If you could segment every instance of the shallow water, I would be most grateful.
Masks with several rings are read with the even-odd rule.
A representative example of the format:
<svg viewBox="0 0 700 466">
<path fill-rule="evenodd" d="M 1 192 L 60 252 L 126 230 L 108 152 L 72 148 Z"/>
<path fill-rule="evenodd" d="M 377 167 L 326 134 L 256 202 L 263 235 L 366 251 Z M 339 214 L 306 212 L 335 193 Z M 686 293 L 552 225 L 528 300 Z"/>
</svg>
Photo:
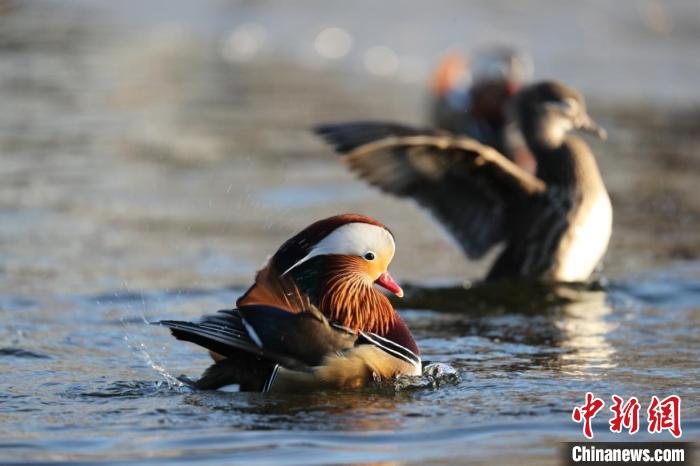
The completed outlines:
<svg viewBox="0 0 700 466">
<path fill-rule="evenodd" d="M 290 37 L 313 38 L 313 30 L 340 18 L 349 30 L 367 18 L 350 12 L 327 12 L 312 2 L 285 17 L 278 8 L 216 2 L 140 11 L 127 1 L 124 8 L 28 2 L 0 15 L 0 150 L 0 462 L 183 463 L 301 464 L 398 462 L 558 464 L 559 442 L 582 439 L 580 428 L 570 420 L 571 409 L 591 390 L 601 398 L 679 394 L 683 400 L 684 439 L 700 439 L 700 338 L 700 200 L 695 189 L 700 172 L 698 98 L 684 73 L 699 69 L 696 54 L 685 52 L 697 26 L 685 2 L 670 3 L 671 29 L 658 39 L 648 61 L 659 75 L 641 78 L 614 102 L 607 85 L 586 74 L 577 84 L 587 90 L 593 113 L 610 131 L 609 143 L 592 142 L 615 206 L 615 234 L 598 282 L 588 287 L 480 286 L 465 280 L 483 275 L 486 263 L 467 263 L 440 230 L 413 205 L 378 194 L 354 179 L 306 129 L 321 121 L 365 117 L 421 121 L 423 81 L 399 76 L 375 79 L 358 70 L 353 57 L 335 66 L 293 53 Z M 406 298 L 396 304 L 416 335 L 425 359 L 454 366 L 460 379 L 435 386 L 369 389 L 359 393 L 330 392 L 294 396 L 195 392 L 177 383 L 176 375 L 197 376 L 209 363 L 203 351 L 173 340 L 165 330 L 145 323 L 162 318 L 192 318 L 232 305 L 265 258 L 286 238 L 310 221 L 340 211 L 359 211 L 381 218 L 397 235 L 398 252 L 391 272 L 408 284 Z M 222 59 L 220 40 L 238 25 L 252 21 L 267 25 L 266 47 L 251 61 L 243 63 Z M 648 25 L 643 14 L 635 20 L 610 15 L 626 26 L 610 32 L 621 51 L 638 58 L 648 43 L 634 41 Z M 566 70 L 558 51 L 533 38 L 533 55 L 546 71 Z M 416 51 L 426 57 L 455 40 L 462 24 L 451 24 Z M 381 30 L 382 11 L 373 17 L 357 46 L 400 34 Z M 476 3 L 469 20 L 476 23 L 495 14 L 489 6 Z M 601 419 L 595 426 L 596 438 L 618 440 Z M 594 54 L 583 55 L 577 67 L 595 62 Z M 652 93 L 670 79 L 674 89 Z M 581 21 L 597 20 L 591 9 Z M 439 23 L 438 13 L 424 21 Z M 464 8 L 446 1 L 444 8 Z"/>
</svg>

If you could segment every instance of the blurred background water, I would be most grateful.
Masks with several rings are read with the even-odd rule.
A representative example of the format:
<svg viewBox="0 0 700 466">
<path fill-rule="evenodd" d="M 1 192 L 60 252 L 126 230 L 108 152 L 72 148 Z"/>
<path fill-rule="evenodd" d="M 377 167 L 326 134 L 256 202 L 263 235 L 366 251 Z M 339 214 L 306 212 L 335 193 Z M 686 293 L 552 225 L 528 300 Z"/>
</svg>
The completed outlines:
<svg viewBox="0 0 700 466">
<path fill-rule="evenodd" d="M 0 334 L 0 462 L 139 462 L 294 464 L 400 462 L 557 464 L 558 442 L 583 438 L 569 414 L 589 390 L 608 400 L 612 393 L 640 398 L 677 393 L 683 397 L 684 439 L 700 438 L 699 368 L 700 350 L 700 196 L 696 195 L 700 165 L 700 54 L 700 6 L 697 1 L 582 2 L 530 1 L 351 2 L 199 1 L 0 1 Z M 429 73 L 444 52 L 494 42 L 515 44 L 532 53 L 536 78 L 557 77 L 582 90 L 594 115 L 611 133 L 609 142 L 591 141 L 613 200 L 616 226 L 599 287 L 552 290 L 539 300 L 508 291 L 511 300 L 497 304 L 460 283 L 483 275 L 488 260 L 469 264 L 441 230 L 411 203 L 385 197 L 352 178 L 308 128 L 321 122 L 365 117 L 424 123 Z M 197 375 L 208 363 L 203 353 L 144 323 L 161 317 L 191 318 L 232 304 L 258 268 L 283 240 L 315 219 L 343 211 L 357 211 L 378 217 L 395 231 L 399 250 L 391 271 L 413 287 L 400 311 L 416 334 L 427 359 L 449 363 L 459 371 L 461 382 L 436 388 L 286 396 L 192 392 L 172 381 L 173 374 Z M 609 434 L 603 419 L 595 432 L 610 441 L 623 438 Z"/>
</svg>

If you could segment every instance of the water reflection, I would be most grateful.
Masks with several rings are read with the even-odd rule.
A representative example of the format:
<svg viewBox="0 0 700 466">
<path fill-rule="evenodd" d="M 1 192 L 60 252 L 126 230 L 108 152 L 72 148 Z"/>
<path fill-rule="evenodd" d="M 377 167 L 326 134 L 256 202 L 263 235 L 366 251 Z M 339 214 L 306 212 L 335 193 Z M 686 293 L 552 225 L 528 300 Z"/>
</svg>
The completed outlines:
<svg viewBox="0 0 700 466">
<path fill-rule="evenodd" d="M 606 337 L 617 328 L 618 323 L 609 320 L 612 309 L 608 302 L 607 291 L 598 284 L 587 285 L 575 284 L 549 284 L 538 282 L 502 282 L 497 284 L 486 283 L 468 287 L 425 288 L 406 286 L 406 299 L 393 302 L 398 308 L 425 309 L 450 315 L 448 319 L 432 319 L 425 323 L 417 322 L 413 325 L 424 331 L 447 337 L 456 333 L 465 336 L 479 336 L 500 344 L 526 345 L 530 348 L 503 349 L 507 352 L 512 352 L 513 362 L 504 368 L 513 371 L 555 369 L 569 375 L 584 375 L 614 367 L 615 348 Z"/>
<path fill-rule="evenodd" d="M 559 344 L 560 347 L 569 350 L 561 354 L 562 363 L 560 368 L 565 374 L 578 375 L 588 372 L 592 369 L 604 369 L 615 367 L 613 360 L 615 349 L 605 337 L 617 328 L 618 323 L 608 321 L 607 317 L 611 314 L 612 310 L 607 301 L 607 292 L 600 290 L 573 290 L 562 287 L 559 291 L 566 295 L 571 295 L 571 301 L 562 307 L 561 316 L 555 321 L 555 325 L 562 331 L 563 337 Z"/>
<path fill-rule="evenodd" d="M 369 432 L 395 430 L 404 422 L 401 418 L 405 407 L 412 399 L 410 395 L 397 393 L 393 396 L 370 389 L 353 392 L 327 391 L 299 394 L 273 394 L 239 393 L 234 396 L 224 392 L 194 392 L 184 397 L 184 404 L 204 408 L 209 412 L 225 412 L 232 421 L 231 427 L 248 430 L 265 429 L 302 429 L 335 430 Z"/>
<path fill-rule="evenodd" d="M 617 135 L 598 154 L 615 206 L 616 223 L 606 273 L 616 283 L 608 289 L 541 290 L 540 285 L 425 289 L 399 304 L 428 360 L 454 364 L 463 381 L 436 389 L 278 397 L 255 394 L 200 393 L 165 383 L 165 374 L 198 376 L 208 363 L 206 354 L 144 324 L 140 316 L 193 318 L 231 304 L 239 292 L 229 285 L 246 286 L 263 258 L 309 221 L 343 211 L 360 211 L 381 217 L 397 234 L 396 276 L 417 281 L 484 275 L 479 265 L 455 259 L 456 252 L 417 208 L 372 191 L 352 178 L 307 129 L 321 121 L 363 118 L 411 119 L 422 114 L 424 84 L 434 55 L 456 39 L 466 46 L 486 39 L 479 24 L 493 25 L 493 2 L 414 3 L 400 11 L 391 3 L 372 2 L 372 9 L 336 2 L 330 16 L 322 1 L 306 5 L 278 2 L 90 2 L 27 2 L 0 0 L 0 92 L 5 110 L 0 117 L 0 289 L 0 448 L 8 461 L 168 462 L 261 464 L 441 460 L 500 452 L 509 457 L 482 461 L 493 464 L 542 464 L 554 458 L 558 442 L 581 437 L 566 411 L 589 388 L 641 396 L 673 391 L 683 396 L 686 433 L 699 437 L 698 364 L 700 213 L 697 191 L 698 110 L 643 104 L 650 99 L 677 99 L 687 105 L 697 101 L 697 46 L 688 34 L 691 3 L 648 3 L 635 18 L 616 5 L 602 24 L 586 3 L 551 10 L 554 18 L 579 18 L 600 34 L 577 35 L 576 27 L 554 47 L 545 29 L 531 38 L 531 52 L 553 75 L 576 83 L 598 100 L 595 111 Z M 513 35 L 529 34 L 541 15 L 536 8 L 514 19 Z M 326 59 L 313 46 L 321 29 L 342 26 L 353 42 L 335 32 L 321 38 Z M 612 56 L 634 58 L 620 80 L 620 60 L 601 60 L 600 43 Z M 693 267 L 668 272 L 669 261 L 682 260 Z M 385 79 L 368 79 L 365 57 L 371 68 Z M 436 34 L 408 34 L 394 41 L 398 29 Z M 630 277 L 630 270 L 651 269 L 646 277 Z M 561 53 L 574 45 L 576 64 Z M 445 22 L 447 9 L 465 21 Z"/>
</svg>

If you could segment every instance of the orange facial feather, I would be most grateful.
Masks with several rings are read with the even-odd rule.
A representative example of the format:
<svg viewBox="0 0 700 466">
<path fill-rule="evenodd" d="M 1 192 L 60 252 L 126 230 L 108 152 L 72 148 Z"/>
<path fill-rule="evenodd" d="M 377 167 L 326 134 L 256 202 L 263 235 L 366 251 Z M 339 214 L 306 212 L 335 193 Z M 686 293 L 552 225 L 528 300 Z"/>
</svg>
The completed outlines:
<svg viewBox="0 0 700 466">
<path fill-rule="evenodd" d="M 389 265 L 379 261 L 369 263 L 361 257 L 335 255 L 329 256 L 319 264 L 318 302 L 311 302 L 308 295 L 301 291 L 291 276 L 281 276 L 280 273 L 306 254 L 310 246 L 315 244 L 336 228 L 349 223 L 367 223 L 388 230 L 385 226 L 370 217 L 356 214 L 344 214 L 325 219 L 314 223 L 283 244 L 267 265 L 257 273 L 255 283 L 237 301 L 237 306 L 260 304 L 273 306 L 295 312 L 301 312 L 310 308 L 312 304 L 317 306 L 326 317 L 350 329 L 384 334 L 389 331 L 396 319 L 396 314 L 388 299 L 373 286 L 373 280 Z"/>
<path fill-rule="evenodd" d="M 331 319 L 348 328 L 381 334 L 388 332 L 395 320 L 396 314 L 388 299 L 374 287 L 364 270 L 366 266 L 362 258 L 347 256 L 336 256 L 330 259 L 333 269 L 340 272 L 327 274 L 322 285 L 323 292 L 319 305 L 320 310 Z"/>
</svg>

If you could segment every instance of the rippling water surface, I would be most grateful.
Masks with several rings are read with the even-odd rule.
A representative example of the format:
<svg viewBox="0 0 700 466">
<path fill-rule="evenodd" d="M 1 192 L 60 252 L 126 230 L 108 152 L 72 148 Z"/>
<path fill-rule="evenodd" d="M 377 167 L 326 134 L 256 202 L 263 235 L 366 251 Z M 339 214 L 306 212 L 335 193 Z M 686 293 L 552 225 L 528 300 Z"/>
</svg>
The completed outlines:
<svg viewBox="0 0 700 466">
<path fill-rule="evenodd" d="M 581 31 L 594 22 L 617 40 L 606 53 L 630 60 L 620 79 L 634 81 L 614 100 L 603 76 L 617 68 L 582 49 L 573 74 L 559 49 L 534 33 L 529 44 L 542 75 L 558 75 L 585 89 L 594 114 L 612 133 L 606 144 L 591 140 L 613 199 L 616 229 L 605 266 L 593 286 L 545 287 L 531 284 L 477 285 L 465 279 L 482 276 L 486 263 L 467 263 L 444 235 L 415 206 L 380 195 L 352 178 L 307 128 L 318 122 L 363 117 L 421 122 L 424 79 L 435 54 L 457 40 L 470 24 L 491 38 L 503 27 L 514 41 L 526 35 L 492 19 L 509 12 L 504 3 L 476 2 L 468 12 L 460 2 L 447 2 L 420 18 L 404 18 L 437 33 L 407 39 L 400 49 L 401 27 L 387 24 L 385 6 L 369 19 L 359 11 L 328 11 L 315 1 L 296 8 L 246 2 L 177 3 L 170 9 L 127 2 L 120 7 L 103 3 L 17 2 L 0 2 L 0 263 L 0 462 L 178 463 L 302 464 L 396 462 L 557 464 L 560 442 L 583 438 L 569 415 L 588 390 L 603 398 L 679 394 L 683 400 L 684 439 L 700 439 L 700 337 L 700 296 L 699 97 L 687 78 L 700 69 L 694 48 L 700 18 L 690 2 L 643 6 L 630 17 L 610 9 L 603 27 L 593 10 L 578 11 Z M 425 360 L 451 365 L 458 377 L 430 378 L 352 393 L 328 392 L 291 396 L 192 391 L 177 381 L 179 375 L 197 376 L 208 364 L 205 353 L 146 323 L 164 317 L 188 319 L 231 305 L 264 260 L 286 238 L 312 220 L 341 211 L 360 211 L 380 218 L 396 232 L 398 249 L 392 272 L 407 284 L 407 298 L 395 303 L 417 337 Z M 328 63 L 313 54 L 313 40 L 320 28 L 340 25 L 354 35 L 353 48 L 344 60 Z M 395 47 L 400 63 L 412 65 L 383 78 L 362 70 L 362 50 L 372 44 Z M 597 438 L 620 440 L 606 431 L 606 416 L 595 425 Z M 444 11 L 462 12 L 467 19 L 444 25 Z M 637 79 L 637 68 L 645 63 L 655 71 Z M 540 2 L 561 19 L 567 16 L 548 2 Z M 593 46 L 601 39 L 583 34 L 584 43 Z M 540 20 L 517 11 L 534 28 Z"/>
</svg>

